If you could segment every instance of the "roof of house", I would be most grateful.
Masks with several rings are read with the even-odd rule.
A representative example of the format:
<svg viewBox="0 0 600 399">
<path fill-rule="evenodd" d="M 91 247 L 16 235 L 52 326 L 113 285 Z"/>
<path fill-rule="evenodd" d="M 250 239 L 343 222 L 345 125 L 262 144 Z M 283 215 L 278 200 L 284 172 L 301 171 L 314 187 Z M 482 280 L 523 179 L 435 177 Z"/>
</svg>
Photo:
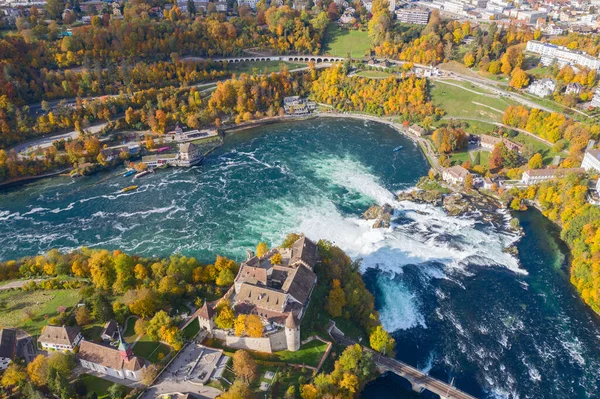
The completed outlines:
<svg viewBox="0 0 600 399">
<path fill-rule="evenodd" d="M 80 331 L 79 327 L 61 326 L 57 326 L 47 325 L 39 336 L 38 341 L 43 343 L 59 345 L 73 345 L 77 336 L 79 335 Z"/>
<path fill-rule="evenodd" d="M 183 152 L 190 152 L 190 150 L 196 147 L 195 144 L 191 143 L 192 142 L 188 142 L 183 144 L 180 146 L 180 151 Z"/>
<path fill-rule="evenodd" d="M 207 320 L 211 319 L 214 314 L 215 314 L 214 309 L 210 306 L 208 304 L 206 300 L 203 305 L 197 312 L 197 316 Z"/>
<path fill-rule="evenodd" d="M 303 266 L 288 271 L 288 276 L 282 287 L 282 290 L 290 295 L 302 304 L 306 304 L 309 298 L 316 280 L 316 274 L 311 270 Z"/>
<path fill-rule="evenodd" d="M 128 360 L 124 360 L 119 350 L 111 347 L 98 344 L 88 341 L 82 341 L 78 354 L 78 357 L 83 360 L 116 370 L 125 369 L 132 371 L 139 371 L 144 365 L 144 360 L 135 356 L 132 357 Z"/>
<path fill-rule="evenodd" d="M 312 267 L 315 265 L 317 259 L 318 249 L 316 244 L 306 237 L 303 236 L 291 245 L 291 251 L 292 249 L 291 264 L 301 260 L 308 264 Z"/>
<path fill-rule="evenodd" d="M 456 165 L 445 169 L 446 172 L 452 176 L 456 178 L 464 179 L 468 174 L 469 176 L 469 171 L 463 167 L 459 165 Z"/>
<path fill-rule="evenodd" d="M 101 336 L 106 335 L 111 337 L 117 332 L 118 326 L 117 322 L 114 320 L 109 320 L 104 326 L 104 328 L 101 334 Z"/>
<path fill-rule="evenodd" d="M 488 135 L 482 134 L 480 139 L 481 143 L 485 143 L 489 144 L 494 145 L 502 141 L 502 139 L 501 138 Z"/>
<path fill-rule="evenodd" d="M 259 307 L 283 313 L 286 300 L 286 294 L 277 290 L 266 287 L 255 286 L 247 283 L 242 283 L 238 294 L 235 298 L 239 301 L 249 302 Z"/>
<path fill-rule="evenodd" d="M 299 325 L 299 323 L 293 312 L 290 312 L 287 318 L 286 317 L 285 327 L 292 329 L 297 328 Z"/>
<path fill-rule="evenodd" d="M 580 168 L 562 168 L 564 169 L 556 168 L 548 168 L 544 169 L 533 169 L 525 171 L 524 173 L 530 176 L 556 176 L 563 175 L 571 173 L 584 173 L 586 169 Z"/>
<path fill-rule="evenodd" d="M 600 150 L 590 149 L 592 150 L 588 150 L 587 149 L 586 154 L 592 155 L 591 156 L 596 159 L 600 159 Z"/>
<path fill-rule="evenodd" d="M 17 337 L 16 330 L 12 329 L 2 329 L 0 332 L 0 358 L 10 358 L 10 359 L 14 358 L 16 351 L 16 347 Z"/>
</svg>

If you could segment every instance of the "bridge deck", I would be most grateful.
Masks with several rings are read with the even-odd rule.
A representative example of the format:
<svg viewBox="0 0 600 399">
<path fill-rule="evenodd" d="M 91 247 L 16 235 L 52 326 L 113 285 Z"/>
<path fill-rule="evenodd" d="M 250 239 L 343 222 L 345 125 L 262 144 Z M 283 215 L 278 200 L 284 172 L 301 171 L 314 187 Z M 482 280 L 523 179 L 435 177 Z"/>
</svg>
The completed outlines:
<svg viewBox="0 0 600 399">
<path fill-rule="evenodd" d="M 372 353 L 377 366 L 381 370 L 387 370 L 396 374 L 409 380 L 415 390 L 426 389 L 437 394 L 443 399 L 477 399 L 473 396 L 468 394 L 449 384 L 430 376 L 415 368 L 403 362 L 382 355 L 370 349 L 363 346 L 363 349 Z M 354 345 L 357 343 L 336 332 L 334 327 L 330 334 L 333 338 L 340 343 L 346 346 Z"/>
</svg>

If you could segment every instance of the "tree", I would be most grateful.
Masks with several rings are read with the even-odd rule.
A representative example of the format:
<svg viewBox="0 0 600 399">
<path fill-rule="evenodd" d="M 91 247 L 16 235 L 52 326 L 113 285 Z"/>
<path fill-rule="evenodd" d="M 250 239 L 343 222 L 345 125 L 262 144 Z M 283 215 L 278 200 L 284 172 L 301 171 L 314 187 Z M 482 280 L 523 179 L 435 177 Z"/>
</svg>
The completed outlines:
<svg viewBox="0 0 600 399">
<path fill-rule="evenodd" d="M 516 67 L 512 72 L 511 76 L 512 76 L 510 81 L 509 84 L 510 86 L 516 89 L 520 89 L 528 85 L 529 83 L 529 77 L 526 72 L 521 69 L 520 67 Z"/>
<path fill-rule="evenodd" d="M 282 255 L 278 252 L 271 257 L 270 262 L 273 265 L 279 265 L 281 264 L 283 260 Z"/>
<path fill-rule="evenodd" d="M 172 324 L 172 320 L 165 311 L 161 310 L 161 311 L 157 312 L 154 317 L 150 321 L 146 329 L 146 333 L 150 339 L 157 341 L 161 338 L 160 330 L 164 327 L 170 327 Z"/>
<path fill-rule="evenodd" d="M 371 348 L 385 355 L 392 354 L 395 346 L 395 342 L 394 338 L 390 336 L 388 332 L 384 330 L 382 326 L 378 326 L 370 333 L 370 344 Z"/>
<path fill-rule="evenodd" d="M 529 159 L 528 164 L 528 168 L 531 169 L 539 169 L 543 167 L 543 157 L 540 153 L 536 153 Z"/>
<path fill-rule="evenodd" d="M 469 175 L 468 173 L 465 179 L 464 186 L 467 190 L 468 190 L 472 189 L 473 185 L 473 176 L 470 172 Z"/>
<path fill-rule="evenodd" d="M 502 167 L 502 158 L 501 149 L 499 145 L 496 145 L 493 150 L 489 159 L 489 169 L 492 170 L 496 170 Z"/>
<path fill-rule="evenodd" d="M 253 397 L 253 394 L 248 385 L 248 384 L 241 380 L 236 380 L 231 386 L 228 391 L 222 394 L 217 397 L 219 399 L 248 399 Z"/>
<path fill-rule="evenodd" d="M 192 0 L 188 0 L 187 3 L 187 9 L 188 13 L 192 16 L 194 16 L 196 15 L 196 11 L 195 2 Z"/>
<path fill-rule="evenodd" d="M 247 351 L 243 350 L 239 350 L 234 353 L 233 359 L 233 370 L 236 375 L 241 378 L 248 383 L 252 382 L 255 378 L 257 374 L 257 365 L 255 361 Z"/>
<path fill-rule="evenodd" d="M 30 379 L 32 383 L 39 387 L 42 387 L 46 385 L 48 381 L 48 374 L 49 370 L 47 358 L 43 355 L 39 354 L 33 361 L 27 365 L 27 371 Z"/>
<path fill-rule="evenodd" d="M 138 318 L 135 323 L 134 326 L 134 330 L 135 334 L 139 336 L 145 334 L 147 330 L 148 324 L 148 322 L 141 318 Z"/>
<path fill-rule="evenodd" d="M 215 323 L 218 328 L 223 329 L 231 329 L 234 324 L 234 320 L 235 316 L 233 311 L 231 308 L 229 301 L 226 300 L 221 302 L 218 308 L 219 313 L 215 319 Z"/>
<path fill-rule="evenodd" d="M 256 256 L 260 258 L 261 257 L 265 255 L 269 250 L 268 244 L 264 242 L 261 242 L 257 245 L 256 250 Z"/>
<path fill-rule="evenodd" d="M 88 310 L 86 306 L 82 306 L 77 309 L 75 316 L 76 321 L 79 326 L 84 326 L 88 324 L 92 321 L 89 310 Z"/>
<path fill-rule="evenodd" d="M 114 384 L 108 388 L 107 392 L 110 398 L 113 399 L 121 399 L 125 397 L 127 393 L 125 386 L 116 383 Z"/>
<path fill-rule="evenodd" d="M 464 57 L 463 61 L 464 61 L 465 66 L 469 68 L 474 65 L 475 61 L 475 58 L 472 52 L 467 52 Z"/>
<path fill-rule="evenodd" d="M 49 0 L 46 2 L 46 6 L 45 8 L 46 12 L 51 19 L 56 20 L 62 19 L 62 14 L 65 8 L 65 2 L 61 0 Z"/>
<path fill-rule="evenodd" d="M 245 330 L 248 336 L 252 337 L 257 338 L 262 336 L 264 327 L 262 322 L 259 316 L 252 314 L 247 316 L 245 323 Z"/>
<path fill-rule="evenodd" d="M 332 288 L 329 293 L 325 306 L 325 307 L 329 314 L 333 317 L 339 317 L 342 315 L 342 311 L 343 307 L 347 304 L 345 293 L 341 286 L 341 282 L 337 279 L 332 280 Z"/>
<path fill-rule="evenodd" d="M 246 315 L 242 314 L 239 314 L 235 320 L 234 325 L 234 332 L 236 336 L 243 336 L 245 332 L 246 326 Z"/>
<path fill-rule="evenodd" d="M 73 353 L 53 352 L 48 358 L 48 365 L 49 369 L 55 370 L 59 373 L 66 376 L 70 376 L 71 372 L 75 367 L 75 359 Z"/>
<path fill-rule="evenodd" d="M 93 301 L 93 312 L 92 312 L 94 319 L 100 322 L 104 323 L 109 321 L 114 318 L 114 313 L 111 304 L 108 299 L 105 295 L 96 295 Z"/>
<path fill-rule="evenodd" d="M 27 378 L 27 374 L 24 367 L 18 364 L 14 363 L 10 363 L 3 373 L 0 380 L 0 386 L 8 388 L 15 387 L 19 386 L 25 382 Z"/>
<path fill-rule="evenodd" d="M 235 279 L 235 276 L 231 270 L 229 269 L 224 269 L 220 271 L 218 276 L 215 282 L 218 286 L 227 286 L 232 285 Z"/>
</svg>

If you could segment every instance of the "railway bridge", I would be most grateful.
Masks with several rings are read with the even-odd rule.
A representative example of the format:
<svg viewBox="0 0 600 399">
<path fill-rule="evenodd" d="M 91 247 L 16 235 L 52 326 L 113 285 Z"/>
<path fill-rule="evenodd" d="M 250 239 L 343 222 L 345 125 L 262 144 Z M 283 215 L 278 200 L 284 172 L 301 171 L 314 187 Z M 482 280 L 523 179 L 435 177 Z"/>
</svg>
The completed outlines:
<svg viewBox="0 0 600 399">
<path fill-rule="evenodd" d="M 444 382 L 428 375 L 417 369 L 405 363 L 389 357 L 383 356 L 377 352 L 363 346 L 363 350 L 368 351 L 373 354 L 373 358 L 379 371 L 382 372 L 392 372 L 408 380 L 413 391 L 420 393 L 427 390 L 436 394 L 442 399 L 476 399 L 475 397 L 462 391 L 450 384 Z M 355 345 L 355 342 L 345 337 L 343 333 L 333 325 L 330 330 L 330 334 L 334 340 L 343 345 L 348 346 Z"/>
<path fill-rule="evenodd" d="M 218 62 L 222 62 L 226 61 L 230 63 L 252 62 L 263 61 L 274 61 L 297 62 L 307 62 L 312 61 L 316 63 L 327 63 L 344 61 L 345 58 L 342 57 L 306 55 L 284 55 L 280 56 L 256 56 L 238 57 L 218 58 L 214 58 L 211 60 Z"/>
</svg>

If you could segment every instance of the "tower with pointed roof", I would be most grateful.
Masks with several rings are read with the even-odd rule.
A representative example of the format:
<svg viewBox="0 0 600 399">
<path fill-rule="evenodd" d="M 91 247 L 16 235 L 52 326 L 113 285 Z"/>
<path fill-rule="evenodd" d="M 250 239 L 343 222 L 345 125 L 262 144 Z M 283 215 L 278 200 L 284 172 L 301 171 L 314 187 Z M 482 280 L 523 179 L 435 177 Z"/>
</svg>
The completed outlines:
<svg viewBox="0 0 600 399">
<path fill-rule="evenodd" d="M 300 349 L 301 342 L 300 341 L 300 323 L 291 311 L 285 321 L 285 332 L 287 347 L 288 351 L 296 351 Z"/>
<path fill-rule="evenodd" d="M 117 327 L 119 336 L 119 342 L 118 349 L 122 359 L 127 361 L 131 359 L 133 355 L 132 348 L 129 344 L 122 339 L 121 331 L 119 327 Z"/>
<path fill-rule="evenodd" d="M 196 312 L 200 328 L 204 328 L 209 334 L 212 334 L 214 326 L 214 321 L 213 319 L 214 315 L 214 311 L 212 307 L 208 305 L 208 301 L 205 301 L 202 307 Z"/>
</svg>

